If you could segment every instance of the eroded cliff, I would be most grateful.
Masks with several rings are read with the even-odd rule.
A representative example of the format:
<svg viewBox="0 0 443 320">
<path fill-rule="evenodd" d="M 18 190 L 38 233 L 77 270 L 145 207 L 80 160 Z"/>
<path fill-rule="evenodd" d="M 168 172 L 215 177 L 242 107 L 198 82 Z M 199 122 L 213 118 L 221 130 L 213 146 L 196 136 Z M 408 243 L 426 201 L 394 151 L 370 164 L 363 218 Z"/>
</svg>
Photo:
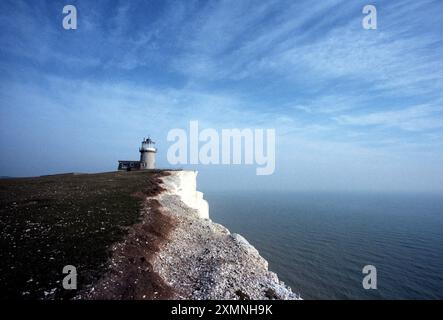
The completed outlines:
<svg viewBox="0 0 443 320">
<path fill-rule="evenodd" d="M 161 212 L 174 221 L 174 227 L 168 235 L 168 239 L 154 255 L 151 261 L 153 270 L 174 292 L 173 297 L 180 299 L 298 299 L 297 295 L 292 292 L 290 288 L 280 282 L 276 274 L 268 270 L 268 263 L 248 241 L 238 234 L 231 234 L 228 229 L 219 224 L 213 222 L 209 219 L 208 204 L 203 198 L 203 194 L 196 189 L 197 171 L 173 171 L 161 178 L 164 190 L 153 198 L 159 203 Z"/>
</svg>

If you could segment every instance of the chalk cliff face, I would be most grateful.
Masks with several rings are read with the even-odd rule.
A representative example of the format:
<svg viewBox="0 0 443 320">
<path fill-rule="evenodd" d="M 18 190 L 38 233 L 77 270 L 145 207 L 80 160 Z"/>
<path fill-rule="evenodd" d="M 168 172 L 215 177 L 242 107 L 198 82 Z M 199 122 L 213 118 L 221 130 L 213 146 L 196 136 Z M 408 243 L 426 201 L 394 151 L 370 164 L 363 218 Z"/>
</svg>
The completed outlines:
<svg viewBox="0 0 443 320">
<path fill-rule="evenodd" d="M 209 219 L 209 207 L 207 201 L 203 199 L 203 193 L 198 191 L 197 190 L 197 186 L 196 179 L 198 172 L 196 171 L 170 171 L 171 174 L 162 178 L 163 182 L 163 186 L 166 190 L 163 195 L 175 195 L 179 197 L 181 201 L 189 207 L 196 210 L 198 217 L 205 219 Z"/>
<path fill-rule="evenodd" d="M 166 189 L 154 198 L 160 203 L 162 213 L 175 221 L 175 226 L 169 235 L 167 240 L 154 256 L 151 262 L 153 269 L 174 292 L 174 298 L 181 299 L 300 299 L 284 283 L 280 282 L 276 274 L 268 270 L 268 263 L 248 241 L 238 234 L 231 234 L 228 229 L 219 224 L 212 222 L 209 218 L 208 204 L 203 198 L 203 194 L 196 189 L 197 171 L 170 171 L 168 175 L 162 177 L 162 185 Z"/>
</svg>

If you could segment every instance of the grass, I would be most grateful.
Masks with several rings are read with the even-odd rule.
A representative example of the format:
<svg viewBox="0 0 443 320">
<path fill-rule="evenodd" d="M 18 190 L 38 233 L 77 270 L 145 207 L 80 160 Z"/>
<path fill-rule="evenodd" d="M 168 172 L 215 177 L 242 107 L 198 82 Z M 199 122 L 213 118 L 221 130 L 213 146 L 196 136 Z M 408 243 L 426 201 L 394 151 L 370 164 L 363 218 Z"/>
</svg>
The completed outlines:
<svg viewBox="0 0 443 320">
<path fill-rule="evenodd" d="M 162 175 L 162 171 L 151 171 L 113 172 L 108 173 L 75 175 L 71 174 L 48 176 L 34 178 L 4 179 L 0 180 L 0 299 L 55 299 L 72 298 L 77 292 L 90 286 L 108 269 L 107 262 L 110 255 L 110 245 L 123 239 L 127 232 L 128 227 L 139 221 L 140 215 L 139 209 L 144 196 L 156 194 L 160 189 L 157 178 Z M 65 276 L 62 272 L 64 265 L 72 265 L 77 268 L 78 280 L 78 290 L 63 290 L 62 281 Z"/>
</svg>

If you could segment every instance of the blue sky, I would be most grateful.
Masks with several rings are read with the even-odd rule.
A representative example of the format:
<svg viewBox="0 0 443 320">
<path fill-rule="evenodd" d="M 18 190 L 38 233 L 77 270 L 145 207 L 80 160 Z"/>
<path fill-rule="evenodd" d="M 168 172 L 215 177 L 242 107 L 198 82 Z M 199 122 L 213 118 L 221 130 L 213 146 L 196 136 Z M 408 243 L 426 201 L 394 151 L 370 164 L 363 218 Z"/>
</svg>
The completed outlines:
<svg viewBox="0 0 443 320">
<path fill-rule="evenodd" d="M 255 176 L 255 166 L 197 166 L 200 172 L 200 185 L 203 190 L 230 189 L 418 191 L 443 191 L 443 60 L 442 1 L 131 1 L 2 1 L 0 5 L 0 175 L 23 176 L 76 171 L 96 172 L 115 170 L 118 159 L 137 159 L 139 142 L 149 134 L 158 142 L 159 165 L 166 167 L 167 133 L 172 128 L 187 128 L 190 120 L 198 120 L 202 128 L 275 128 L 277 133 L 276 172 L 270 176 Z M 362 9 L 367 3 L 376 5 L 378 12 L 378 30 L 362 29 Z M 74 4 L 78 11 L 78 30 L 62 29 L 62 9 L 65 4 Z"/>
</svg>

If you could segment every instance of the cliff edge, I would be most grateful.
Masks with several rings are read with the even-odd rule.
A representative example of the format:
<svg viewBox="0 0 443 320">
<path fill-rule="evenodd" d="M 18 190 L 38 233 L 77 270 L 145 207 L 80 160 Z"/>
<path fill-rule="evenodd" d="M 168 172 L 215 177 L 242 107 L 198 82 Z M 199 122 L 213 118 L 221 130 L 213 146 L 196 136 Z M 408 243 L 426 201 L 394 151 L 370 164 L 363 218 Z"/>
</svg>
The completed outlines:
<svg viewBox="0 0 443 320">
<path fill-rule="evenodd" d="M 208 204 L 203 198 L 203 194 L 196 189 L 197 171 L 172 171 L 167 175 L 161 177 L 162 185 L 165 190 L 154 197 L 159 203 L 162 213 L 174 220 L 174 227 L 168 235 L 168 239 L 153 257 L 151 264 L 154 272 L 158 274 L 173 291 L 173 298 L 180 299 L 295 299 L 299 298 L 292 290 L 279 280 L 276 274 L 268 270 L 268 263 L 246 239 L 237 234 L 231 234 L 228 229 L 219 224 L 213 222 L 209 219 Z"/>
</svg>

